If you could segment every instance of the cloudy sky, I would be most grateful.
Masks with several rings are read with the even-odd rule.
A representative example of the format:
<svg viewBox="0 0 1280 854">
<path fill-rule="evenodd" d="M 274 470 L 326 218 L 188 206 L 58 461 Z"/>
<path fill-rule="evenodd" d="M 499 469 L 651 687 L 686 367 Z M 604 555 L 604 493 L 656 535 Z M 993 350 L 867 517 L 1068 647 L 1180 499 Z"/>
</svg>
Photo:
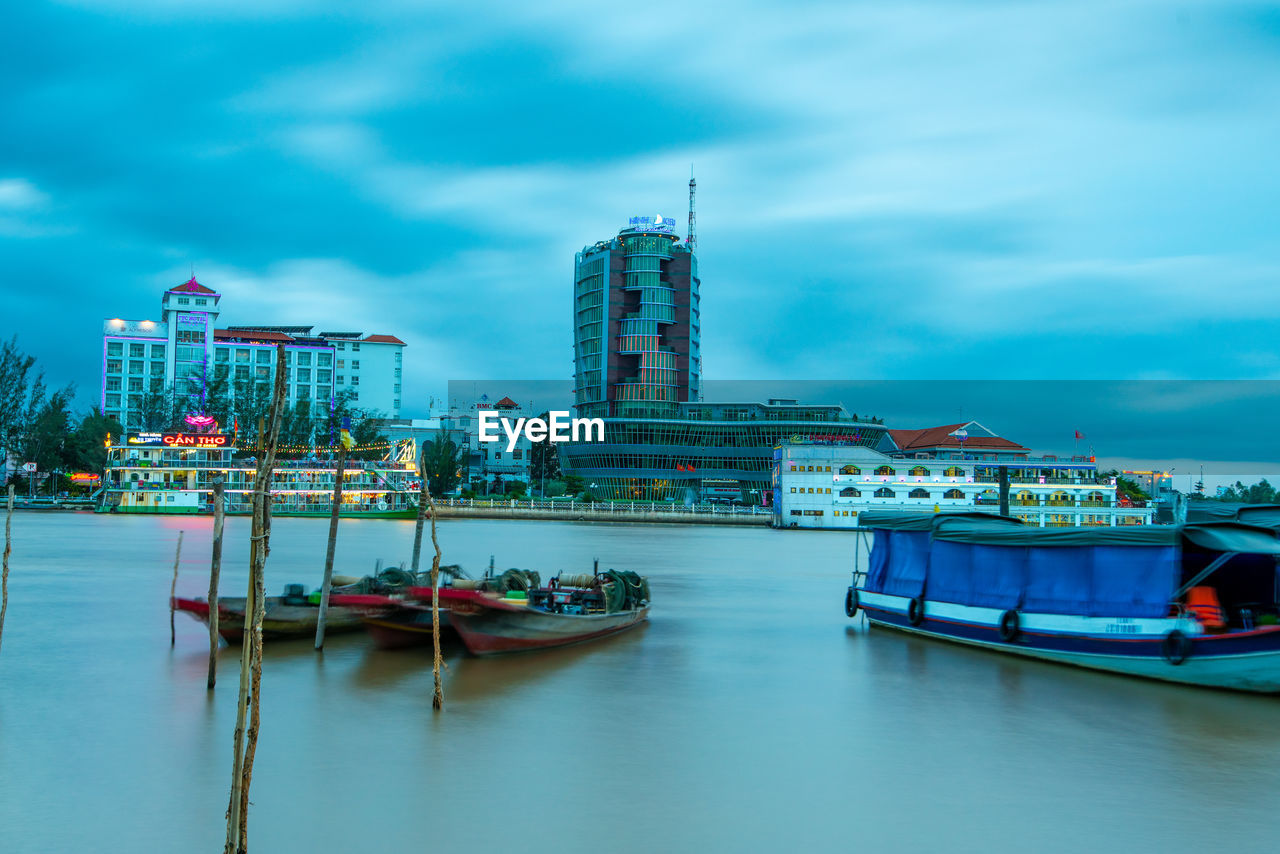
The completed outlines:
<svg viewBox="0 0 1280 854">
<path fill-rule="evenodd" d="M 224 323 L 312 324 L 397 334 L 407 341 L 408 409 L 465 377 L 566 378 L 570 373 L 570 281 L 574 251 L 617 230 L 631 214 L 684 216 L 690 163 L 697 171 L 705 369 L 709 379 L 1271 379 L 1280 378 L 1280 169 L 1280 8 L 1260 2 L 989 2 L 600 4 L 596 3 L 326 3 L 321 0 L 86 0 L 11 5 L 0 36 L 0 335 L 17 334 L 54 377 L 97 393 L 101 319 L 155 317 L 160 291 L 190 274 L 223 293 Z"/>
</svg>

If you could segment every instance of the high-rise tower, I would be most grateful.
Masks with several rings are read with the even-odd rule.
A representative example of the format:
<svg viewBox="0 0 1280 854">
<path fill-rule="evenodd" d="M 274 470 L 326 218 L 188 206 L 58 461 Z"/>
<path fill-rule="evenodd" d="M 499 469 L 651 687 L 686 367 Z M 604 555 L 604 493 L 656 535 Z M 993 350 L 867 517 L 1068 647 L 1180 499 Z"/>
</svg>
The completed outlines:
<svg viewBox="0 0 1280 854">
<path fill-rule="evenodd" d="M 616 237 L 584 248 L 575 258 L 574 306 L 575 406 L 579 417 L 671 417 L 680 402 L 700 400 L 701 381 L 699 286 L 696 257 L 690 244 L 680 245 L 673 218 L 660 216 L 632 218 Z"/>
</svg>

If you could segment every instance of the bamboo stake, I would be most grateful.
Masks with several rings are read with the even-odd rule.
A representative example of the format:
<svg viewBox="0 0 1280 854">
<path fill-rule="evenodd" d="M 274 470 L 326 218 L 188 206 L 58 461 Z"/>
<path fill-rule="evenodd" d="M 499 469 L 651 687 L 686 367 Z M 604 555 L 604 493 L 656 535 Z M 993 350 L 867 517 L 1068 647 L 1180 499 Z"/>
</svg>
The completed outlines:
<svg viewBox="0 0 1280 854">
<path fill-rule="evenodd" d="M 0 642 L 2 640 L 5 617 L 7 612 L 8 596 L 9 560 L 11 552 L 11 525 L 14 508 L 14 485 L 9 483 L 7 495 L 7 511 L 5 529 L 5 543 L 3 551 L 3 567 L 0 573 Z"/>
<path fill-rule="evenodd" d="M 428 492 L 428 484 L 426 471 L 420 465 L 419 470 L 421 481 L 420 492 L 418 504 L 411 567 L 412 571 L 416 576 L 419 570 L 423 530 L 427 506 Z"/>
<path fill-rule="evenodd" d="M 208 595 L 209 615 L 210 647 L 207 681 L 207 690 L 213 690 L 216 682 L 217 654 L 219 647 L 219 613 L 218 594 L 225 514 L 223 502 L 224 490 L 223 478 L 219 475 L 213 482 L 214 521 L 209 591 Z"/>
<path fill-rule="evenodd" d="M 184 531 L 180 530 L 176 548 L 171 585 L 170 607 L 171 647 L 175 646 L 176 640 L 175 626 L 174 623 L 175 607 L 176 585 L 178 576 Z"/>
<path fill-rule="evenodd" d="M 347 450 L 345 443 L 339 442 L 329 530 L 315 642 L 315 650 L 322 651 L 326 627 L 326 621 L 331 589 L 341 504 L 342 500 Z"/>
<path fill-rule="evenodd" d="M 247 815 L 250 788 L 260 722 L 260 695 L 262 656 L 262 624 L 265 612 L 264 579 L 265 562 L 269 553 L 270 485 L 282 415 L 285 386 L 285 348 L 282 343 L 277 350 L 275 384 L 270 423 L 263 453 L 255 477 L 251 542 L 250 573 L 241 661 L 240 684 L 234 745 L 233 777 L 228 812 L 228 829 L 224 854 L 245 854 L 247 850 Z"/>
<path fill-rule="evenodd" d="M 440 641 L 438 584 L 441 553 L 436 532 L 436 508 L 425 477 L 422 482 L 424 495 L 430 504 L 431 514 L 431 537 L 435 552 L 431 569 L 432 602 L 433 668 L 434 686 L 433 709 L 442 710 L 444 701 L 442 688 L 441 667 L 442 662 Z"/>
</svg>

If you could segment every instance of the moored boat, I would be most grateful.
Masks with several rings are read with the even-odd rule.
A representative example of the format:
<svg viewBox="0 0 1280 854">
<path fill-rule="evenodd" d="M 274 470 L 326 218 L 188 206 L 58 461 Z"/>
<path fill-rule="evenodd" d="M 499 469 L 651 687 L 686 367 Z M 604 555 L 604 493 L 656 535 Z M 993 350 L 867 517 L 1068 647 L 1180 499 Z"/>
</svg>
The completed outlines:
<svg viewBox="0 0 1280 854">
<path fill-rule="evenodd" d="M 857 573 L 845 599 L 849 616 L 862 609 L 871 625 L 1062 663 L 1172 682 L 1264 693 L 1280 693 L 1280 576 L 1277 568 L 1280 540 L 1275 529 L 1232 522 L 1124 528 L 1044 529 L 1024 527 L 1016 519 L 966 514 L 895 514 L 867 512 L 859 521 L 875 533 L 868 571 Z"/>
<path fill-rule="evenodd" d="M 646 620 L 649 609 L 648 580 L 634 573 L 611 571 L 583 576 L 557 576 L 545 587 L 534 586 L 528 590 L 509 590 L 505 592 L 447 587 L 439 589 L 440 605 L 448 608 L 450 623 L 473 655 L 486 655 L 557 647 L 611 635 L 633 627 Z"/>
<path fill-rule="evenodd" d="M 361 622 L 377 647 L 381 649 L 396 649 L 433 644 L 433 624 L 431 605 L 414 602 L 396 602 L 389 600 L 382 606 L 366 607 L 361 609 Z M 440 613 L 440 626 L 442 631 L 450 626 L 448 610 L 441 608 Z"/>
</svg>

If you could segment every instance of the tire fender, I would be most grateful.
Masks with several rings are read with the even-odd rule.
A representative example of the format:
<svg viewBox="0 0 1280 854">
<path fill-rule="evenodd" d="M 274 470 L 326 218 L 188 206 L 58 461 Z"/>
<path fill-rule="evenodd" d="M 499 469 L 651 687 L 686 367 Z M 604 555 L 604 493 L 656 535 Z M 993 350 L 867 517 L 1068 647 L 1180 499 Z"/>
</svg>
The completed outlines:
<svg viewBox="0 0 1280 854">
<path fill-rule="evenodd" d="M 1020 619 L 1017 610 L 1007 610 L 1001 615 L 999 626 L 999 633 L 1001 640 L 1007 643 L 1011 643 L 1017 640 L 1020 634 Z"/>
<path fill-rule="evenodd" d="M 859 598 L 856 589 L 852 586 L 848 588 L 845 603 L 845 612 L 847 617 L 851 618 L 855 616 L 859 607 Z"/>
<path fill-rule="evenodd" d="M 914 626 L 918 626 L 922 624 L 925 618 L 924 611 L 924 601 L 922 597 L 917 597 L 911 599 L 908 605 L 907 614 L 907 618 L 910 625 Z"/>
</svg>

